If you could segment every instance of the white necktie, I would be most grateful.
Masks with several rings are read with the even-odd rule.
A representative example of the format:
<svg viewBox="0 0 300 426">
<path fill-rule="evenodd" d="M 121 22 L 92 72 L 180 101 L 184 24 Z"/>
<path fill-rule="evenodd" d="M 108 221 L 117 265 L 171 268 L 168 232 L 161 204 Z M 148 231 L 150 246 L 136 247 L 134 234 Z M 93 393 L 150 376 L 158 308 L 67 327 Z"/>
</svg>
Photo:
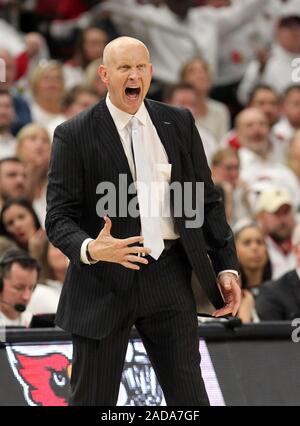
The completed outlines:
<svg viewBox="0 0 300 426">
<path fill-rule="evenodd" d="M 136 171 L 137 191 L 139 206 L 142 234 L 144 238 L 144 246 L 151 249 L 150 255 L 157 260 L 164 249 L 164 243 L 161 231 L 159 213 L 159 204 L 156 192 L 155 192 L 152 178 L 151 167 L 144 145 L 142 128 L 137 118 L 132 116 L 131 123 L 131 130 L 132 144 Z"/>
</svg>

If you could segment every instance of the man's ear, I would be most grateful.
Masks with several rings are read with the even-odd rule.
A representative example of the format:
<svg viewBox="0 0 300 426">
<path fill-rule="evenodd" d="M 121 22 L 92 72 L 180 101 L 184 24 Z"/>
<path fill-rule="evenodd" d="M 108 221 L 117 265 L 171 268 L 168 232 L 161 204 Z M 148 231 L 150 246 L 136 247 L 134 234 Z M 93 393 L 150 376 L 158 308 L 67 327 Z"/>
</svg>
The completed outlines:
<svg viewBox="0 0 300 426">
<path fill-rule="evenodd" d="M 98 74 L 103 82 L 103 83 L 107 85 L 109 81 L 107 69 L 103 64 L 101 64 L 98 69 Z"/>
</svg>

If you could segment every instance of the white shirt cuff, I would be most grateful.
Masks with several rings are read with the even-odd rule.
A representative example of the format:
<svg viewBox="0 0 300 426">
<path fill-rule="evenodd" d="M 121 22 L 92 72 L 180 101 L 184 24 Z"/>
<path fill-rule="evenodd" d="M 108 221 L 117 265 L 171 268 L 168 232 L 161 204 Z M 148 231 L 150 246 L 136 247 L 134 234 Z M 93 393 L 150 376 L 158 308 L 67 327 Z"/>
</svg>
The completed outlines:
<svg viewBox="0 0 300 426">
<path fill-rule="evenodd" d="M 218 278 L 219 278 L 221 274 L 228 272 L 233 274 L 237 277 L 235 278 L 239 278 L 239 275 L 237 271 L 235 270 L 227 269 L 229 270 L 224 270 L 220 272 L 219 271 Z"/>
<path fill-rule="evenodd" d="M 84 240 L 81 247 L 80 255 L 80 259 L 82 263 L 90 265 L 92 264 L 88 259 L 86 255 L 86 251 L 88 243 L 94 240 L 90 238 L 88 238 Z M 97 261 L 96 261 L 92 263 L 97 263 Z"/>
</svg>

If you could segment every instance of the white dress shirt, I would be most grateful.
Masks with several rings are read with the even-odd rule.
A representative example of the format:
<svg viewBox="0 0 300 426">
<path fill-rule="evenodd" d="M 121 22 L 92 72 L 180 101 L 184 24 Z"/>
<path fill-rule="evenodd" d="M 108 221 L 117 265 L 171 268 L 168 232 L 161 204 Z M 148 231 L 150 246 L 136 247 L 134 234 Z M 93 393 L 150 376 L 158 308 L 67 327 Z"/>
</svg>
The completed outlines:
<svg viewBox="0 0 300 426">
<path fill-rule="evenodd" d="M 171 211 L 170 206 L 170 199 L 162 189 L 166 187 L 165 183 L 170 183 L 171 173 L 171 164 L 169 164 L 167 154 L 157 132 L 155 127 L 143 102 L 135 116 L 142 124 L 143 138 L 147 155 L 153 167 L 152 170 L 153 180 L 156 184 L 159 195 L 160 211 Z M 133 116 L 119 109 L 113 105 L 107 94 L 106 103 L 117 129 L 127 158 L 132 175 L 135 181 L 134 162 L 132 155 L 130 131 L 129 122 Z M 163 239 L 175 239 L 179 238 L 179 234 L 175 232 L 174 223 L 174 218 L 171 216 L 167 217 L 160 217 L 160 222 Z M 90 264 L 86 254 L 86 248 L 91 239 L 86 239 L 83 243 L 81 249 L 81 259 L 83 263 Z M 228 270 L 220 272 L 219 276 L 222 272 L 231 272 L 237 275 L 237 271 Z"/>
<path fill-rule="evenodd" d="M 166 212 L 171 211 L 170 204 L 170 199 L 166 190 L 171 178 L 171 169 L 172 165 L 168 162 L 167 154 L 163 145 L 160 140 L 155 127 L 152 122 L 144 103 L 143 103 L 135 115 L 138 120 L 142 124 L 143 138 L 147 155 L 152 165 L 152 173 L 159 199 L 159 207 L 161 212 Z M 106 102 L 107 106 L 115 124 L 120 137 L 121 142 L 124 149 L 133 178 L 135 181 L 135 167 L 131 148 L 130 121 L 133 116 L 121 110 L 114 106 L 107 95 Z M 174 228 L 174 218 L 171 216 L 160 217 L 160 222 L 163 239 L 170 240 L 180 238 Z M 86 239 L 83 243 L 81 249 L 81 260 L 85 263 L 90 263 L 86 257 L 86 248 L 91 239 Z"/>
</svg>

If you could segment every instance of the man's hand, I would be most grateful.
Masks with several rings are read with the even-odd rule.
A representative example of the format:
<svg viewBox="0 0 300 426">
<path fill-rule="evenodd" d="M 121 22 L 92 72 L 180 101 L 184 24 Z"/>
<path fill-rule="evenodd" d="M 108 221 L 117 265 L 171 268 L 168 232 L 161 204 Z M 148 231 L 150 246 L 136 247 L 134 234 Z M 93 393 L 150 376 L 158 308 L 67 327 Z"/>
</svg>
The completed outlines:
<svg viewBox="0 0 300 426">
<path fill-rule="evenodd" d="M 233 274 L 229 272 L 224 272 L 219 276 L 218 283 L 219 287 L 224 299 L 225 305 L 224 307 L 212 313 L 212 315 L 216 317 L 225 316 L 223 315 L 232 314 L 234 317 L 237 313 L 240 305 L 241 299 L 241 289 L 237 277 Z"/>
<path fill-rule="evenodd" d="M 140 246 L 128 246 L 131 245 L 143 242 L 143 236 L 130 237 L 125 239 L 120 239 L 114 238 L 111 234 L 112 221 L 107 216 L 104 217 L 105 223 L 104 227 L 101 231 L 96 239 L 88 244 L 88 250 L 91 257 L 96 261 L 102 261 L 118 263 L 125 267 L 130 269 L 139 270 L 141 267 L 131 262 L 146 264 L 149 262 L 141 256 L 137 254 L 141 253 L 149 254 L 151 250 L 148 248 Z"/>
</svg>

